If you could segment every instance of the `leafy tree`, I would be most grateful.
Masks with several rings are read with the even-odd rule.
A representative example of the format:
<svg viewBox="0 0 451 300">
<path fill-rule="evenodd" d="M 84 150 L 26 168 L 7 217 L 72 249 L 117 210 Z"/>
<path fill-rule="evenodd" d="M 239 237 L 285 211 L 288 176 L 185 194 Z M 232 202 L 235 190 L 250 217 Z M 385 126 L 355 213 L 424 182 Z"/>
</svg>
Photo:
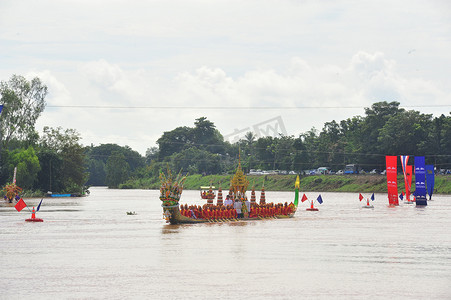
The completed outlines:
<svg viewBox="0 0 451 300">
<path fill-rule="evenodd" d="M 275 138 L 269 136 L 267 137 L 263 137 L 258 139 L 255 146 L 256 150 L 256 157 L 259 161 L 259 165 L 258 163 L 259 168 L 266 170 L 269 170 L 274 168 L 275 160 L 275 155 L 274 151 L 275 145 L 274 140 Z"/>
<path fill-rule="evenodd" d="M 4 106 L 1 117 L 0 129 L 1 133 L 3 146 L 8 147 L 9 142 L 13 139 L 21 140 L 36 139 L 35 125 L 36 121 L 45 108 L 45 98 L 47 94 L 47 88 L 37 77 L 29 81 L 22 76 L 17 75 L 13 75 L 9 81 L 0 83 L 0 100 Z"/>
<path fill-rule="evenodd" d="M 306 151 L 306 147 L 302 138 L 302 136 L 297 137 L 299 138 L 294 139 L 293 144 L 294 155 L 293 160 L 293 166 L 291 170 L 294 170 L 300 172 L 305 169 L 309 164 L 309 157 L 307 152 Z"/>
<path fill-rule="evenodd" d="M 159 158 L 162 162 L 166 157 L 168 157 L 175 153 L 179 152 L 184 149 L 193 146 L 194 142 L 192 138 L 193 134 L 193 129 L 188 127 L 178 127 L 171 131 L 165 132 L 163 134 L 157 141 L 157 143 L 159 146 Z"/>
<path fill-rule="evenodd" d="M 320 163 L 318 161 L 318 155 L 317 157 L 318 149 L 318 131 L 314 128 L 312 128 L 312 129 L 300 135 L 301 139 L 302 138 L 305 149 L 305 156 L 306 156 L 305 160 L 309 162 L 305 165 L 306 169 L 309 169 L 315 167 L 319 167 Z"/>
<path fill-rule="evenodd" d="M 152 161 L 158 159 L 158 156 L 159 152 L 158 147 L 151 147 L 146 150 L 145 159 L 145 161 L 147 165 L 151 164 Z"/>
<path fill-rule="evenodd" d="M 192 147 L 184 150 L 179 153 L 175 154 L 171 157 L 171 159 L 176 171 L 182 169 L 192 174 L 194 173 L 203 174 L 214 174 L 221 173 L 221 168 L 220 159 L 219 155 L 210 153 L 210 152 Z"/>
<path fill-rule="evenodd" d="M 74 129 L 65 129 L 64 131 L 62 127 L 53 128 L 46 126 L 43 129 L 43 134 L 40 140 L 40 146 L 43 148 L 61 152 L 60 151 L 65 147 L 70 147 L 76 145 L 78 145 L 81 138 L 78 132 Z"/>
<path fill-rule="evenodd" d="M 140 169 L 145 168 L 145 160 L 138 152 L 133 150 L 128 146 L 123 147 L 116 144 L 104 144 L 94 147 L 95 146 L 88 147 L 85 149 L 88 160 L 87 167 L 88 165 L 88 172 L 90 173 L 90 177 L 87 184 L 92 185 L 107 185 L 106 176 L 107 176 L 106 167 L 107 161 L 111 155 L 115 152 L 122 153 L 126 162 L 127 162 L 129 169 L 129 176 L 133 174 L 141 174 Z"/>
<path fill-rule="evenodd" d="M 86 158 L 83 147 L 79 144 L 80 136 L 76 130 L 72 129 L 68 129 L 64 130 L 60 127 L 54 128 L 44 127 L 43 134 L 40 140 L 40 157 L 44 167 L 40 175 L 44 178 L 48 177 L 48 182 L 41 180 L 39 188 L 43 191 L 50 189 L 60 192 L 81 192 L 88 178 L 88 174 L 86 171 Z"/>
<path fill-rule="evenodd" d="M 364 153 L 385 154 L 382 146 L 378 144 L 379 132 L 390 118 L 395 117 L 399 113 L 404 112 L 404 109 L 399 109 L 399 102 L 394 101 L 389 103 L 385 101 L 372 104 L 371 108 L 365 108 L 365 112 L 366 116 L 361 124 L 361 134 L 360 138 L 361 142 L 361 152 Z M 379 163 L 380 157 L 376 156 L 364 158 L 369 163 Z M 355 163 L 362 163 L 362 161 L 358 161 Z"/>
<path fill-rule="evenodd" d="M 16 177 L 17 183 L 20 186 L 24 189 L 32 189 L 35 181 L 37 180 L 37 175 L 41 168 L 40 166 L 38 157 L 37 157 L 33 148 L 29 147 L 28 149 L 17 149 L 12 151 L 9 156 L 9 169 L 12 177 L 14 168 L 17 167 L 17 173 Z"/>
<path fill-rule="evenodd" d="M 74 145 L 72 146 L 67 146 L 63 148 L 62 157 L 63 161 L 62 170 L 62 176 L 64 179 L 65 184 L 65 188 L 64 192 L 83 192 L 83 187 L 87 181 L 89 175 L 86 171 L 85 160 L 85 155 L 83 147 L 80 145 Z"/>
<path fill-rule="evenodd" d="M 105 163 L 101 160 L 96 159 L 92 157 L 88 159 L 87 167 L 89 172 L 89 178 L 87 182 L 88 185 L 97 186 L 105 186 L 106 173 L 105 168 L 106 163 Z"/>
<path fill-rule="evenodd" d="M 359 116 L 354 116 L 354 117 L 343 120 L 340 123 L 341 130 L 343 135 L 341 142 L 343 145 L 343 165 L 354 162 L 358 160 L 358 156 L 357 154 L 362 152 L 362 138 L 363 134 L 362 131 L 362 127 L 363 118 Z"/>
<path fill-rule="evenodd" d="M 443 168 L 451 168 L 451 158 L 450 154 L 451 144 L 451 112 L 450 115 L 446 117 L 442 115 L 439 122 L 442 123 L 437 130 L 441 131 L 438 135 L 439 143 L 438 149 L 439 148 L 437 160 L 435 163 L 440 169 L 443 163 Z"/>
<path fill-rule="evenodd" d="M 224 153 L 224 149 L 223 144 L 224 143 L 223 136 L 216 129 L 214 123 L 210 121 L 205 117 L 201 117 L 195 120 L 195 126 L 193 130 L 193 142 L 199 147 L 208 151 L 212 153 Z"/>
<path fill-rule="evenodd" d="M 115 151 L 108 157 L 105 169 L 106 169 L 106 183 L 109 188 L 117 188 L 120 184 L 124 182 L 128 179 L 130 167 L 125 158 L 124 154 L 118 151 Z"/>
<path fill-rule="evenodd" d="M 49 191 L 56 191 L 63 192 L 65 188 L 64 179 L 61 175 L 63 166 L 63 158 L 55 150 L 45 149 L 42 148 L 38 150 L 37 155 L 41 166 L 41 170 L 38 174 L 38 179 L 35 185 L 35 189 L 40 190 L 44 192 Z"/>
<path fill-rule="evenodd" d="M 423 114 L 413 110 L 400 112 L 395 116 L 391 117 L 381 129 L 380 128 L 378 141 L 382 150 L 383 149 L 386 154 L 397 155 L 403 154 L 418 155 L 423 155 L 428 152 L 428 148 L 430 145 L 427 134 L 428 128 L 432 128 L 432 116 Z"/>
</svg>

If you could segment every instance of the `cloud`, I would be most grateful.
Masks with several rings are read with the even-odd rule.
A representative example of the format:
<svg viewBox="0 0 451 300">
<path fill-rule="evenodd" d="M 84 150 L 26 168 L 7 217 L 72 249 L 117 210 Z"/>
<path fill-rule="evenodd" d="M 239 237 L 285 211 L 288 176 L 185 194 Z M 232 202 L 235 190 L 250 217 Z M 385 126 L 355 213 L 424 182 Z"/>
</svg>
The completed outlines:
<svg viewBox="0 0 451 300">
<path fill-rule="evenodd" d="M 387 59 L 382 52 L 370 53 L 360 51 L 350 58 L 347 65 L 314 65 L 299 57 L 292 57 L 282 70 L 268 69 L 249 70 L 240 76 L 230 76 L 223 68 L 203 66 L 190 72 L 181 72 L 173 78 L 159 78 L 149 70 L 125 70 L 116 64 L 112 64 L 104 60 L 91 62 L 84 64 L 79 75 L 84 77 L 87 82 L 85 93 L 91 95 L 89 103 L 94 103 L 123 106 L 130 105 L 129 109 L 110 109 L 84 110 L 80 116 L 75 116 L 71 127 L 80 127 L 88 142 L 101 143 L 112 142 L 130 146 L 143 153 L 165 132 L 179 126 L 192 126 L 196 118 L 205 116 L 214 122 L 223 135 L 230 134 L 235 129 L 251 128 L 255 124 L 279 116 L 283 118 L 288 134 L 297 135 L 308 130 L 312 127 L 321 128 L 324 123 L 334 119 L 338 121 L 357 114 L 363 114 L 363 107 L 368 107 L 376 101 L 400 101 L 404 104 L 418 103 L 414 101 L 406 102 L 400 100 L 416 98 L 442 98 L 446 94 L 432 83 L 418 78 L 403 77 L 397 71 L 395 60 Z M 78 90 L 68 97 L 67 92 L 60 94 L 65 99 L 77 99 Z M 139 108 L 140 106 L 149 107 L 184 107 L 180 109 Z M 56 103 L 61 103 L 56 93 L 49 100 Z M 286 107 L 315 107 L 315 109 L 286 109 Z M 340 107 L 358 106 L 352 111 Z M 271 107 L 274 109 L 258 110 L 257 107 Z M 205 107 L 221 107 L 221 109 L 205 109 Z M 255 108 L 250 110 L 236 109 L 244 107 Z M 420 88 L 424 91 L 416 96 Z M 104 99 L 109 94 L 108 102 Z"/>
<path fill-rule="evenodd" d="M 118 106 L 123 108 L 79 108 L 49 107 L 38 121 L 40 125 L 73 127 L 82 133 L 84 143 L 112 142 L 138 149 L 143 154 L 163 132 L 179 126 L 192 126 L 195 118 L 207 116 L 224 135 L 236 129 L 250 128 L 254 124 L 279 116 L 283 118 L 288 133 L 296 135 L 313 127 L 321 128 L 324 122 L 343 119 L 363 113 L 363 109 L 376 101 L 400 101 L 402 105 L 448 104 L 451 82 L 449 71 L 451 44 L 448 33 L 450 26 L 448 15 L 449 5 L 444 2 L 392 1 L 374 2 L 336 1 L 205 1 L 130 1 L 120 0 L 110 1 L 106 10 L 104 1 L 64 1 L 42 0 L 38 4 L 32 1 L 1 1 L 0 6 L 0 77 L 5 81 L 13 74 L 38 74 L 49 86 L 48 105 Z M 262 107 L 274 107 L 270 109 L 224 109 L 224 107 Z M 440 114 L 443 109 L 423 108 L 429 113 Z M 144 107 L 186 107 L 182 109 L 145 108 Z M 293 106 L 317 108 L 286 109 Z M 198 108 L 209 106 L 223 107 L 219 109 Z M 351 106 L 357 109 L 342 108 Z"/>
</svg>

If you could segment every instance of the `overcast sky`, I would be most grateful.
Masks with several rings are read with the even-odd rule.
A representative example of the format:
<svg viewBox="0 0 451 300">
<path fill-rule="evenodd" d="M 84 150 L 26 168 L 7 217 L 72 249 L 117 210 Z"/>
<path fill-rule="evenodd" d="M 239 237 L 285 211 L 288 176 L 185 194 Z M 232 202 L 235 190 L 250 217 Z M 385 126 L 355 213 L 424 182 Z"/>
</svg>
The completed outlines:
<svg viewBox="0 0 451 300">
<path fill-rule="evenodd" d="M 34 1 L 0 0 L 0 80 L 7 81 L 13 73 L 30 78 L 37 76 L 48 86 L 47 107 L 37 123 L 37 129 L 41 134 L 43 126 L 73 128 L 81 134 L 83 145 L 110 143 L 129 146 L 143 154 L 163 133 L 179 126 L 193 126 L 195 119 L 205 115 L 225 137 L 246 128 L 253 132 L 254 125 L 277 119 L 277 129 L 284 125 L 286 134 L 296 136 L 314 127 L 320 131 L 325 122 L 342 120 L 357 115 L 364 116 L 364 108 L 378 101 L 399 101 L 401 106 L 437 116 L 451 112 L 451 2 L 446 0 L 402 1 L 310 1 L 282 0 L 230 1 L 202 0 L 196 1 L 74 0 Z"/>
</svg>

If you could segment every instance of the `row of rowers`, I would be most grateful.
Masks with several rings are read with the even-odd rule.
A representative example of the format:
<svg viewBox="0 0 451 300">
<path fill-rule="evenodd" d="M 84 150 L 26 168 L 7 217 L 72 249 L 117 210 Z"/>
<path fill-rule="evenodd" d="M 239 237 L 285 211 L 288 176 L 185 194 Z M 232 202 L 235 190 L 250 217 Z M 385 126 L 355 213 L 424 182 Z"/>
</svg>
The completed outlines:
<svg viewBox="0 0 451 300">
<path fill-rule="evenodd" d="M 182 215 L 190 218 L 214 220 L 248 218 L 269 218 L 284 215 L 289 215 L 293 213 L 295 209 L 294 204 L 285 202 L 285 204 L 280 203 L 276 204 L 271 203 L 263 204 L 251 203 L 247 202 L 246 207 L 249 203 L 249 207 L 242 208 L 235 207 L 231 205 L 221 205 L 205 204 L 202 206 L 194 205 L 188 206 L 187 204 L 179 206 Z"/>
</svg>

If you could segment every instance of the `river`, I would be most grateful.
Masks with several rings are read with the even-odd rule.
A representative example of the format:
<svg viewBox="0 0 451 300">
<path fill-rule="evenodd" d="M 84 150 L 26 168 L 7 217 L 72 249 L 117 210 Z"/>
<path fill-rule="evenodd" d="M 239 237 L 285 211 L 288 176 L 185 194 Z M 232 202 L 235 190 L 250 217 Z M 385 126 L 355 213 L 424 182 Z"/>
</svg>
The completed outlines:
<svg viewBox="0 0 451 300">
<path fill-rule="evenodd" d="M 376 194 L 374 209 L 363 209 L 357 193 L 321 193 L 324 203 L 314 205 L 319 208 L 318 212 L 305 211 L 309 203 L 301 203 L 294 218 L 289 219 L 190 225 L 167 225 L 163 219 L 158 190 L 113 190 L 94 186 L 89 197 L 75 198 L 44 199 L 37 216 L 45 220 L 41 223 L 30 223 L 23 221 L 31 215 L 26 208 L 18 213 L 12 205 L 0 201 L 0 299 L 245 299 L 451 299 L 451 196 L 437 195 L 424 209 L 403 203 L 397 207 L 389 207 L 386 194 Z M 266 192 L 267 202 L 293 201 L 293 192 Z M 181 203 L 201 203 L 198 191 L 183 191 Z M 29 206 L 36 206 L 41 199 L 24 199 Z M 305 193 L 311 199 L 316 199 L 319 193 Z M 134 211 L 137 215 L 126 215 L 127 211 Z"/>
</svg>

